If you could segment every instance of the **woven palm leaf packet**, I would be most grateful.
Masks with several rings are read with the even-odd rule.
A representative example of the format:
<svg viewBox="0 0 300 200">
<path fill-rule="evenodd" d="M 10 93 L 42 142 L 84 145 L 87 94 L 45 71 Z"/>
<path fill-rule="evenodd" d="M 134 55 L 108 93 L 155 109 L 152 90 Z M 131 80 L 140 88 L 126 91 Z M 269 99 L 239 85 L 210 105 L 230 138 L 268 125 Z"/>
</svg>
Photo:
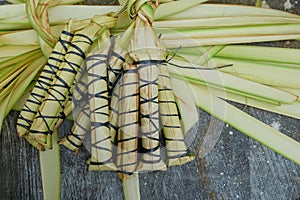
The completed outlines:
<svg viewBox="0 0 300 200">
<path fill-rule="evenodd" d="M 100 6 L 66 5 L 80 3 L 76 1 L 29 0 L 24 3 L 11 0 L 17 10 L 8 13 L 0 6 L 0 47 L 5 53 L 0 52 L 0 78 L 1 122 L 8 113 L 17 106 L 21 107 L 16 127 L 18 136 L 23 138 L 40 151 L 42 173 L 45 199 L 51 199 L 51 193 L 59 196 L 60 171 L 53 172 L 49 153 L 59 161 L 59 144 L 77 154 L 81 148 L 86 148 L 90 154 L 86 162 L 88 171 L 115 171 L 123 186 L 125 199 L 139 199 L 138 174 L 154 171 L 165 171 L 174 166 L 178 166 L 191 162 L 196 158 L 205 156 L 213 147 L 216 141 L 209 144 L 209 135 L 204 140 L 203 145 L 209 145 L 208 150 L 203 147 L 197 152 L 189 148 L 194 138 L 188 138 L 188 133 L 198 121 L 198 107 L 220 120 L 237 129 L 300 166 L 300 142 L 263 123 L 228 103 L 230 101 L 259 108 L 294 118 L 300 120 L 300 69 L 299 50 L 273 47 L 260 47 L 252 45 L 238 45 L 248 43 L 270 41 L 292 40 L 300 38 L 300 16 L 281 11 L 257 7 L 210 4 L 203 0 L 163 0 L 159 1 L 143 0 L 129 0 L 119 1 L 119 6 Z M 73 119 L 73 125 L 66 136 L 58 136 L 58 128 L 66 118 Z M 58 180 L 55 189 L 47 181 L 50 173 Z M 25 37 L 16 43 L 12 38 Z M 15 22 L 21 18 L 20 24 Z M 44 164 L 45 160 L 51 164 Z M 216 134 L 219 138 L 220 131 Z"/>
</svg>

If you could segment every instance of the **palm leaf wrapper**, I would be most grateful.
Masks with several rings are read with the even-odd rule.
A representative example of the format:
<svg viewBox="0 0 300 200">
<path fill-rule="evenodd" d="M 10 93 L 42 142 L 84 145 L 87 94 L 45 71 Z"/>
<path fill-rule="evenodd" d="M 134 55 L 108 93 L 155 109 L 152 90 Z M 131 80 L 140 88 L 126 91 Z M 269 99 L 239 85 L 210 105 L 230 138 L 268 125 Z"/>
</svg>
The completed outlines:
<svg viewBox="0 0 300 200">
<path fill-rule="evenodd" d="M 60 199 L 59 143 L 76 153 L 84 146 L 90 151 L 90 158 L 87 162 L 89 170 L 103 170 L 116 171 L 123 185 L 125 199 L 140 199 L 138 173 L 148 171 L 166 170 L 170 167 L 192 161 L 197 156 L 189 153 L 186 134 L 198 120 L 197 107 L 237 129 L 283 156 L 300 165 L 300 143 L 254 118 L 230 104 L 226 100 L 251 106 L 295 118 L 300 120 L 300 69 L 299 50 L 282 48 L 239 45 L 245 43 L 300 39 L 300 16 L 276 10 L 255 7 L 211 4 L 205 4 L 205 0 L 156 1 L 140 0 L 119 1 L 120 6 L 89 6 L 69 5 L 80 1 L 25 0 L 26 2 L 12 1 L 13 5 L 0 6 L 0 76 L 1 122 L 12 109 L 20 110 L 17 126 L 18 135 L 23 138 L 40 151 L 41 166 L 45 199 Z M 67 136 L 59 139 L 57 128 L 67 117 L 73 118 L 74 124 Z M 207 152 L 200 152 L 200 156 L 204 156 Z"/>
</svg>

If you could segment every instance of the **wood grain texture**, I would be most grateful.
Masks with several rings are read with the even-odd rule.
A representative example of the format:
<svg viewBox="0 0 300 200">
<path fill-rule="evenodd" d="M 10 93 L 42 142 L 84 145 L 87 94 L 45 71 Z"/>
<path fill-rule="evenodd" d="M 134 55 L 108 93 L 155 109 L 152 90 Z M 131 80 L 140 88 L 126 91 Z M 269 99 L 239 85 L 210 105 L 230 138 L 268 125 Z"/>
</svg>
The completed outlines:
<svg viewBox="0 0 300 200">
<path fill-rule="evenodd" d="M 180 167 L 172 167 L 166 172 L 153 172 L 140 174 L 141 199 L 262 199 L 296 199 L 300 197 L 300 167 L 280 156 L 232 128 L 225 126 L 218 142 L 213 150 L 203 159 L 198 159 Z M 0 173 L 0 180 L 3 185 L 0 189 L 0 199 L 42 199 L 42 191 L 38 156 L 37 152 L 22 139 L 17 137 L 14 127 L 18 112 L 12 112 L 5 121 L 0 141 L 2 147 L 0 151 L 1 158 Z M 61 148 L 62 186 L 61 199 L 123 199 L 122 188 L 114 172 L 87 172 L 85 162 L 90 154 L 84 149 L 74 156 L 72 152 L 63 147 Z M 269 124 L 275 121 L 281 123 L 282 131 L 299 140 L 300 125 L 299 120 L 290 119 L 277 115 L 257 110 L 249 107 L 245 110 Z M 198 137 L 202 137 L 210 120 L 210 116 L 200 110 L 201 121 L 195 129 L 198 133 Z M 66 121 L 59 130 L 63 136 L 71 126 L 71 122 Z M 198 145 L 198 141 L 194 140 L 191 150 Z"/>
<path fill-rule="evenodd" d="M 250 138 L 230 127 L 225 125 L 220 138 L 215 147 L 204 159 L 196 159 L 192 162 L 182 166 L 171 167 L 167 172 L 152 172 L 140 174 L 141 198 L 149 200 L 160 199 L 183 199 L 187 200 L 202 199 L 283 199 L 296 200 L 300 198 L 300 167 L 263 146 Z M 18 113 L 13 110 L 4 122 L 2 132 L 0 136 L 0 200 L 39 200 L 43 199 L 40 173 L 38 152 L 23 140 L 18 138 L 15 127 Z M 61 163 L 62 183 L 61 200 L 76 199 L 102 200 L 111 199 L 123 199 L 122 187 L 114 172 L 101 172 L 97 171 L 87 172 L 85 161 L 90 155 L 85 149 L 80 150 L 78 154 L 74 156 L 72 152 L 61 146 Z M 300 120 L 290 118 L 248 107 L 237 105 L 246 112 L 270 125 L 277 125 L 280 130 L 300 142 Z M 202 111 L 199 111 L 200 121 L 192 130 L 196 135 L 190 147 L 191 151 L 195 153 L 212 117 Z M 66 120 L 60 128 L 61 139 L 68 131 L 72 122 Z M 274 46 L 300 47 L 298 42 L 274 42 Z M 277 0 L 267 1 L 272 8 L 283 9 L 283 1 Z M 239 3 L 254 4 L 254 0 L 232 1 L 217 1 L 223 3 Z M 300 13 L 300 5 L 296 5 L 290 12 Z"/>
</svg>

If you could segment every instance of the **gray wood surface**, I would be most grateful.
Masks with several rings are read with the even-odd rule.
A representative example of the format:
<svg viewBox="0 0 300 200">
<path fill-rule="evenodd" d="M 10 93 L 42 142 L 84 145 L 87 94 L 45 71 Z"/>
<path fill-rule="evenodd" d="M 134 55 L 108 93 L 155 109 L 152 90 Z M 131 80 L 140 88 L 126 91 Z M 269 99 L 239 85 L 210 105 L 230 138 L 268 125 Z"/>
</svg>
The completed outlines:
<svg viewBox="0 0 300 200">
<path fill-rule="evenodd" d="M 277 154 L 229 126 L 225 125 L 214 149 L 204 158 L 196 160 L 180 167 L 172 167 L 166 172 L 152 172 L 140 174 L 141 199 L 184 199 L 188 200 L 201 199 L 286 199 L 296 200 L 300 198 L 300 167 Z M 0 200 L 22 200 L 43 199 L 39 163 L 38 152 L 23 140 L 18 138 L 15 127 L 18 112 L 12 111 L 4 122 L 2 132 L 0 136 Z M 76 155 L 61 146 L 61 163 L 62 185 L 61 200 L 78 199 L 123 199 L 122 188 L 114 172 L 87 172 L 85 161 L 90 155 L 84 148 Z M 300 120 L 294 119 L 248 107 L 237 105 L 241 109 L 268 124 L 277 126 L 280 130 L 300 142 Z M 200 121 L 193 129 L 197 134 L 190 148 L 191 152 L 196 152 L 211 120 L 210 116 L 203 111 L 199 111 Z M 60 128 L 61 137 L 67 133 L 71 125 L 71 121 L 65 121 Z M 269 1 L 269 5 L 274 8 L 283 9 L 283 1 Z M 297 43 L 273 43 L 273 45 L 300 47 Z M 254 0 L 238 1 L 230 2 L 254 5 Z M 300 14 L 300 9 L 297 3 L 295 8 L 289 11 Z M 227 3 L 231 1 L 218 1 Z"/>
</svg>

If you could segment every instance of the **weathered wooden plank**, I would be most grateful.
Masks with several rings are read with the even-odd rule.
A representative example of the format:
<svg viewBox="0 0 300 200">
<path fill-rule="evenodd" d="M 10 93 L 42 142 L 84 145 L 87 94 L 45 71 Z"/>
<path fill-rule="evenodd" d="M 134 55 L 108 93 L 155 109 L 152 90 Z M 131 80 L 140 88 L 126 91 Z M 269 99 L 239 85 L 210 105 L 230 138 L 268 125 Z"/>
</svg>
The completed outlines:
<svg viewBox="0 0 300 200">
<path fill-rule="evenodd" d="M 234 199 L 239 197 L 243 199 L 297 199 L 300 195 L 300 167 L 285 159 L 239 132 L 231 128 L 225 126 L 220 139 L 214 149 L 203 159 L 194 161 L 181 167 L 174 167 L 166 172 L 154 172 L 144 173 L 140 175 L 141 198 L 146 199 L 155 199 L 159 198 L 170 199 Z M 0 170 L 1 174 L 0 178 L 3 185 L 0 189 L 2 199 L 42 199 L 42 189 L 41 185 L 38 155 L 36 151 L 23 140 L 17 137 L 14 126 L 16 121 L 17 113 L 13 111 L 6 120 L 1 136 L 1 148 L 0 152 L 1 166 Z M 87 172 L 84 161 L 88 158 L 88 151 L 82 150 L 76 155 L 62 147 L 61 151 L 62 177 L 62 190 L 61 195 L 62 199 L 123 199 L 122 186 L 118 181 L 114 172 Z M 289 125 L 284 131 L 293 132 L 300 130 L 299 120 L 287 119 L 283 117 L 251 108 L 246 108 L 258 117 L 269 119 L 279 120 L 283 128 L 285 120 Z M 198 127 L 206 127 L 210 117 L 201 111 L 202 121 Z M 61 131 L 70 129 L 70 121 L 63 124 Z"/>
<path fill-rule="evenodd" d="M 277 154 L 255 141 L 230 127 L 224 127 L 220 140 L 213 151 L 206 157 L 206 170 L 208 175 L 210 190 L 215 192 L 217 199 L 234 199 L 238 198 L 243 199 L 296 199 L 300 197 L 300 167 Z M 281 126 L 286 128 L 282 131 L 300 142 L 299 130 L 300 132 L 300 125 L 299 120 L 292 119 L 248 107 L 244 110 L 270 125 L 274 124 L 274 122 L 280 122 Z M 298 131 L 298 135 L 294 134 Z"/>
<path fill-rule="evenodd" d="M 4 122 L 2 132 L 0 136 L 0 142 L 1 146 L 0 153 L 0 181 L 1 185 L 0 190 L 0 199 L 34 199 L 42 199 L 42 191 L 40 174 L 39 161 L 38 151 L 32 148 L 28 143 L 23 140 L 19 140 L 15 127 L 16 125 L 17 113 L 12 111 Z"/>
</svg>

